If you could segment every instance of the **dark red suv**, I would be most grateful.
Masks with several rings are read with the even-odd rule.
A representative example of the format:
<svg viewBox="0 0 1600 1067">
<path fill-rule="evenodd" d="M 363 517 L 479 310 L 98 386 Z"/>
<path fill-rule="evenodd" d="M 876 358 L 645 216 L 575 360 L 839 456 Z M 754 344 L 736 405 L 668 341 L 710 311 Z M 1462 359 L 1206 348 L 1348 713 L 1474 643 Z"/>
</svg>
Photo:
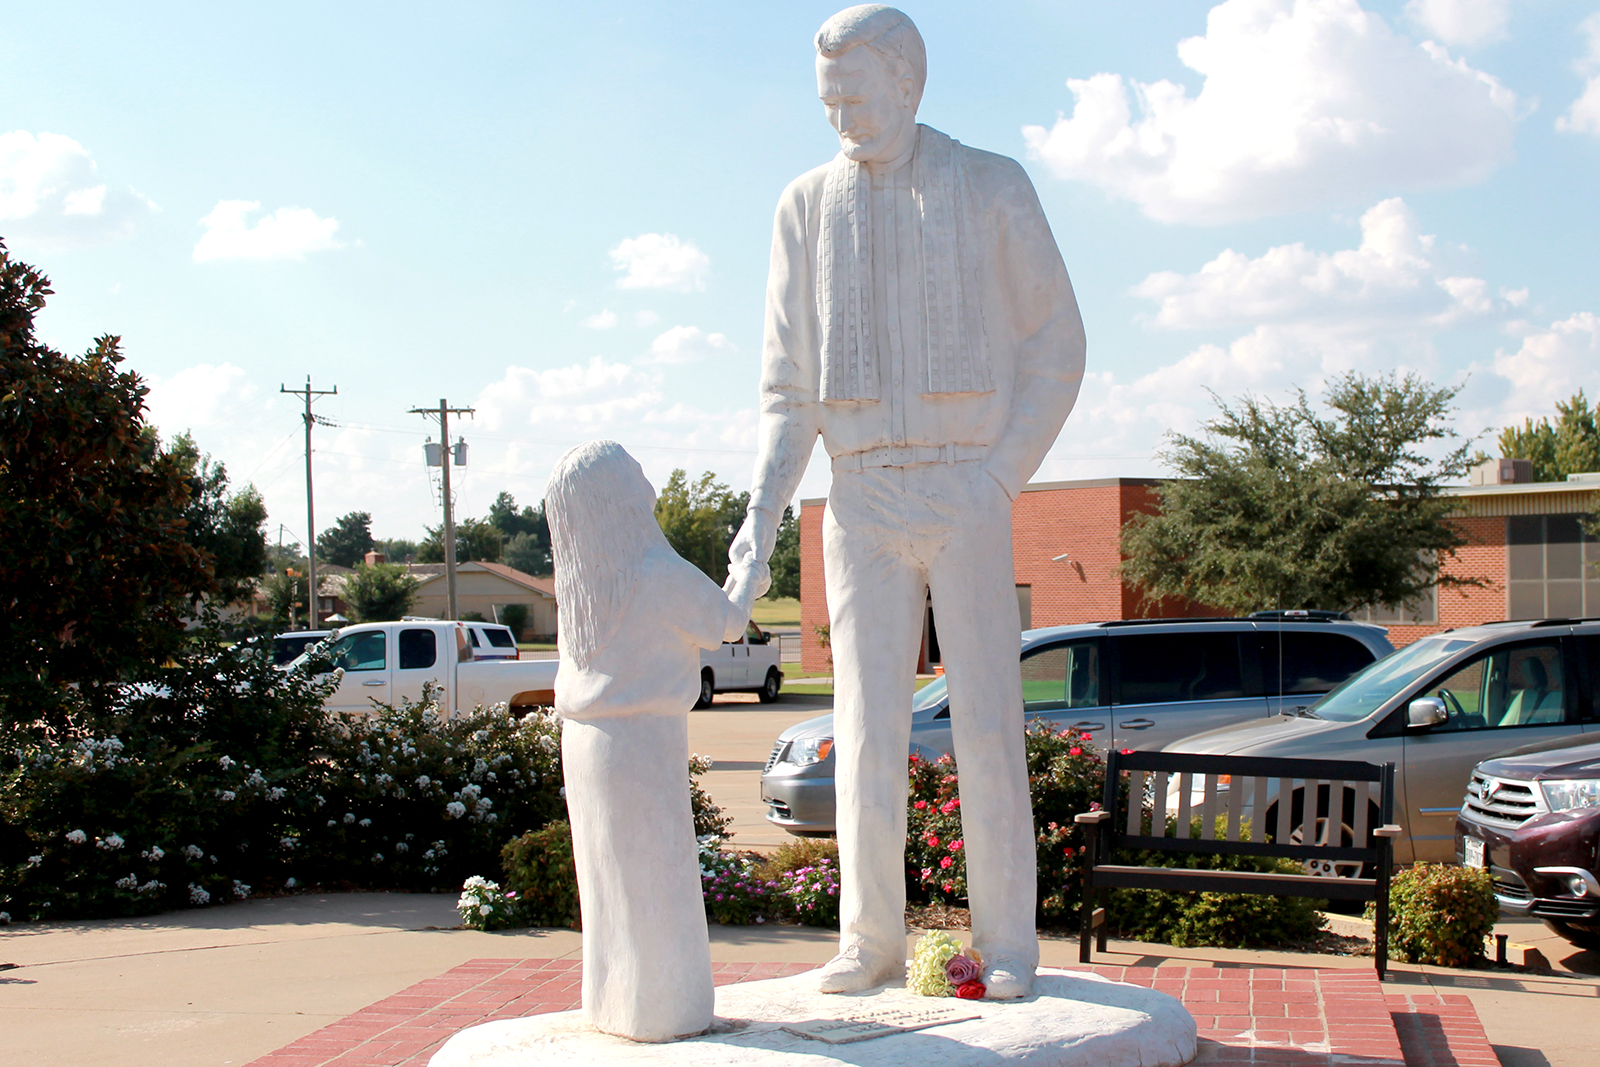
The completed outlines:
<svg viewBox="0 0 1600 1067">
<path fill-rule="evenodd" d="M 1503 912 L 1537 917 L 1570 942 L 1588 949 L 1600 950 L 1600 778 L 1600 740 L 1584 744 L 1552 746 L 1484 761 L 1475 768 L 1455 828 L 1457 859 L 1465 866 L 1489 868 L 1497 896 Z"/>
</svg>

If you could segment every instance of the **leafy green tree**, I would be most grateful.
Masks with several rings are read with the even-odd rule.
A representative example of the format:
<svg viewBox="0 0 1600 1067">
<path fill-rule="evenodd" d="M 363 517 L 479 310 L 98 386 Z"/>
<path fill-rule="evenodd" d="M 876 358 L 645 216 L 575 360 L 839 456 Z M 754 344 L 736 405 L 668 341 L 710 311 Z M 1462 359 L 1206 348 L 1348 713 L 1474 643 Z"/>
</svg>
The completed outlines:
<svg viewBox="0 0 1600 1067">
<path fill-rule="evenodd" d="M 404 538 L 391 538 L 374 540 L 374 548 L 385 555 L 387 561 L 395 563 L 402 563 L 416 560 L 420 545 L 415 541 Z"/>
<path fill-rule="evenodd" d="M 537 507 L 525 506 L 518 510 L 513 495 L 503 491 L 498 496 L 489 513 L 489 519 L 506 537 L 502 562 L 531 575 L 549 575 L 553 573 L 549 529 L 542 500 Z"/>
<path fill-rule="evenodd" d="M 174 438 L 168 450 L 186 470 L 190 488 L 189 503 L 185 510 L 186 536 L 208 559 L 217 585 L 217 595 L 224 604 L 248 598 L 268 564 L 265 528 L 267 511 L 261 495 L 252 484 L 229 495 L 226 467 L 201 451 L 187 432 Z"/>
<path fill-rule="evenodd" d="M 363 511 L 353 511 L 338 518 L 333 525 L 316 536 L 318 559 L 343 567 L 354 567 L 363 562 L 366 553 L 374 549 L 375 543 L 370 530 L 371 514 Z"/>
<path fill-rule="evenodd" d="M 1546 417 L 1537 421 L 1526 419 L 1522 427 L 1508 427 L 1499 432 L 1498 443 L 1502 457 L 1532 460 L 1532 477 L 1534 482 L 1561 481 L 1571 474 L 1600 471 L 1600 402 L 1591 408 L 1582 389 L 1565 402 L 1557 402 L 1557 417 L 1554 424 Z"/>
<path fill-rule="evenodd" d="M 308 605 L 309 580 L 305 562 L 303 560 L 299 565 L 281 569 L 262 580 L 261 587 L 274 620 L 280 625 L 288 625 L 292 621 L 298 624 L 309 624 Z"/>
<path fill-rule="evenodd" d="M 146 387 L 137 373 L 117 370 L 122 360 L 117 336 L 105 335 L 82 357 L 65 356 L 38 341 L 33 320 L 53 290 L 36 269 L 14 260 L 0 242 L 0 531 L 0 649 L 0 718 L 22 723 L 60 716 L 72 698 L 68 683 L 89 686 L 123 677 L 136 665 L 164 661 L 180 643 L 185 615 L 198 598 L 219 590 L 205 553 L 188 537 L 185 523 L 192 487 L 182 458 L 164 450 L 143 419 Z"/>
<path fill-rule="evenodd" d="M 678 554 L 698 567 L 720 585 L 725 581 L 728 570 L 728 548 L 745 516 L 749 493 L 734 494 L 708 471 L 692 484 L 682 468 L 673 471 L 666 486 L 658 496 L 655 511 L 657 519 L 669 543 Z"/>
<path fill-rule="evenodd" d="M 397 620 L 410 612 L 420 581 L 409 574 L 402 564 L 359 565 L 345 578 L 344 597 L 357 622 L 376 622 Z"/>
<path fill-rule="evenodd" d="M 504 548 L 504 534 L 490 520 L 469 518 L 457 521 L 455 531 L 456 562 L 478 561 L 483 562 L 499 562 Z M 418 547 L 416 561 L 426 563 L 444 562 L 443 527 L 427 527 L 428 536 Z"/>
<path fill-rule="evenodd" d="M 1135 517 L 1123 528 L 1123 576 L 1151 598 L 1184 597 L 1228 610 L 1346 608 L 1367 604 L 1399 605 L 1431 587 L 1482 586 L 1483 580 L 1443 572 L 1465 538 L 1445 519 L 1453 504 L 1440 493 L 1447 480 L 1464 472 L 1468 447 L 1449 424 L 1458 387 L 1437 388 L 1413 375 L 1370 378 L 1350 374 L 1332 381 L 1324 395 L 1327 416 L 1316 413 L 1302 390 L 1295 404 L 1282 407 L 1246 396 L 1233 408 L 1218 399 L 1220 415 L 1205 424 L 1205 438 L 1174 435 L 1162 458 L 1180 476 L 1159 488 L 1160 511 Z M 1443 458 L 1428 457 L 1435 441 L 1450 448 Z"/>
<path fill-rule="evenodd" d="M 777 532 L 774 550 L 770 562 L 772 584 L 768 595 L 775 598 L 789 598 L 798 599 L 800 595 L 800 539 L 799 524 L 792 508 L 786 507 Z"/>
</svg>

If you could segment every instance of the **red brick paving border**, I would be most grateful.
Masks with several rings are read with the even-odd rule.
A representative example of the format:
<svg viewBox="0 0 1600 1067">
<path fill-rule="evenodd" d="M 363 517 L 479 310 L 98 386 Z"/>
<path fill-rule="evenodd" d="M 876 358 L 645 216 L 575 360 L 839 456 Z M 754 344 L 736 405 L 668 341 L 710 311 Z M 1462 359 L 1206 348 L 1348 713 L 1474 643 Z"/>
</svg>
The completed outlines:
<svg viewBox="0 0 1600 1067">
<path fill-rule="evenodd" d="M 1181 967 L 1148 968 L 1097 966 L 1092 971 L 1112 979 L 1154 988 L 1179 998 L 1196 1019 L 1201 1043 L 1196 1063 L 1205 1067 L 1500 1067 L 1467 997 L 1412 993 L 1387 995 L 1371 972 L 1346 970 Z M 395 994 L 253 1062 L 249 1067 L 423 1067 L 441 1044 L 458 1030 L 478 1023 L 580 1007 L 581 962 L 574 960 L 476 959 Z M 809 964 L 716 964 L 717 985 L 791 975 L 809 969 Z"/>
</svg>

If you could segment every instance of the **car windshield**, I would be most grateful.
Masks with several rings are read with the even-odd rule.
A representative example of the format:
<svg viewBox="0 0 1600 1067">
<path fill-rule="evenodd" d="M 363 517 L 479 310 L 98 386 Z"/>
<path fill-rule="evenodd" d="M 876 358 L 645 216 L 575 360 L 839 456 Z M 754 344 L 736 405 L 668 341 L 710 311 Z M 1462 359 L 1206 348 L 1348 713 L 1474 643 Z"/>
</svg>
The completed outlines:
<svg viewBox="0 0 1600 1067">
<path fill-rule="evenodd" d="M 1352 676 L 1310 707 L 1311 712 L 1319 718 L 1349 722 L 1365 718 L 1440 662 L 1475 642 L 1466 639 L 1433 638 L 1420 640 L 1408 647 L 1374 663 Z"/>
<path fill-rule="evenodd" d="M 946 697 L 947 688 L 945 678 L 940 676 L 915 693 L 914 698 L 913 713 L 920 712 L 936 706 L 943 702 Z"/>
</svg>

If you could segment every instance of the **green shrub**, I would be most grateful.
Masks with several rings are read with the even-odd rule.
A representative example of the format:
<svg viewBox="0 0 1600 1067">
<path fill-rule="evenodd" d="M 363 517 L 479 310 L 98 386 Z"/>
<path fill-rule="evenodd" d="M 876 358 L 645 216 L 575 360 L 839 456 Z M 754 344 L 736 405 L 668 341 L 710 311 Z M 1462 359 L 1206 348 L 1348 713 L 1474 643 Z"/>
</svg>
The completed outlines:
<svg viewBox="0 0 1600 1067">
<path fill-rule="evenodd" d="M 710 770 L 713 765 L 712 759 L 692 753 L 689 760 L 690 788 L 694 830 L 696 838 L 711 836 L 720 840 L 731 837 L 732 817 L 726 814 L 700 785 L 699 776 Z"/>
<path fill-rule="evenodd" d="M 832 839 L 800 838 L 786 842 L 762 864 L 756 873 L 759 878 L 772 884 L 771 914 L 776 918 L 796 921 L 806 925 L 836 927 L 839 923 L 839 855 L 837 843 Z"/>
<path fill-rule="evenodd" d="M 1420 863 L 1393 876 L 1390 889 L 1390 951 L 1402 962 L 1464 967 L 1484 956 L 1484 942 L 1499 915 L 1490 874 L 1485 870 L 1447 865 Z M 1366 913 L 1370 919 L 1376 911 L 1369 903 Z"/>
<path fill-rule="evenodd" d="M 777 880 L 781 875 L 806 867 L 816 866 L 820 860 L 827 859 L 837 867 L 839 860 L 838 843 L 832 838 L 791 838 L 782 844 L 763 861 L 761 875 L 768 880 Z"/>
<path fill-rule="evenodd" d="M 459 613 L 459 621 L 487 623 L 487 619 L 481 612 L 474 610 L 470 610 Z"/>
<path fill-rule="evenodd" d="M 699 838 L 699 858 L 702 887 L 707 916 L 710 921 L 727 925 L 741 925 L 764 922 L 777 905 L 776 892 L 779 886 L 766 875 L 764 861 L 747 853 L 728 852 L 721 849 L 721 839 L 711 836 Z"/>
<path fill-rule="evenodd" d="M 514 638 L 518 642 L 522 641 L 529 613 L 527 605 L 518 603 L 503 605 L 498 612 L 500 622 L 511 630 Z"/>
<path fill-rule="evenodd" d="M 1178 947 L 1268 947 L 1311 940 L 1321 932 L 1324 921 L 1318 911 L 1326 904 L 1315 899 L 1204 892 L 1183 892 L 1113 889 L 1107 911 L 1107 923 L 1132 940 L 1163 942 Z M 1120 863 L 1181 869 L 1303 874 L 1303 867 L 1289 860 L 1264 857 L 1145 851 L 1119 854 Z M 1190 837 L 1200 835 L 1200 819 L 1192 819 Z M 1247 820 L 1240 827 L 1240 840 L 1251 839 Z M 1176 820 L 1168 815 L 1166 834 L 1173 837 Z M 1218 838 L 1224 835 L 1223 819 L 1218 819 Z"/>
<path fill-rule="evenodd" d="M 570 825 L 564 819 L 550 823 L 539 830 L 527 832 L 506 844 L 501 852 L 505 876 L 505 892 L 515 894 L 517 918 L 522 925 L 581 928 L 579 892 Z"/>
</svg>

